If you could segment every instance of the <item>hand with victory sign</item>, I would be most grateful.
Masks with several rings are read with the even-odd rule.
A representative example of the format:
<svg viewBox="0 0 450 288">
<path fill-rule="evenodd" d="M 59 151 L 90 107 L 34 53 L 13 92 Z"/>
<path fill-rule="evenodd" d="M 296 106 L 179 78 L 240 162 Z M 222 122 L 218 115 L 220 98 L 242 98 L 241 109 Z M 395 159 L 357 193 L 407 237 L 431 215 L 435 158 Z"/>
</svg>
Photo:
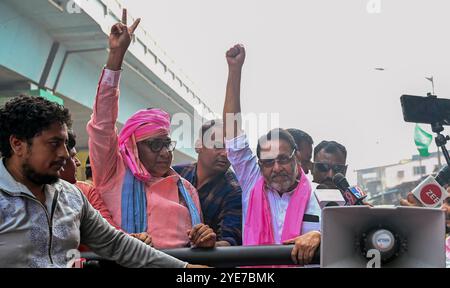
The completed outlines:
<svg viewBox="0 0 450 288">
<path fill-rule="evenodd" d="M 140 17 L 129 27 L 127 25 L 127 10 L 123 8 L 122 18 L 122 22 L 116 24 L 111 28 L 111 32 L 109 38 L 109 45 L 110 51 L 108 60 L 106 68 L 112 70 L 117 71 L 121 69 L 122 63 L 125 55 L 131 42 L 134 33 L 138 26 L 140 22 Z"/>
</svg>

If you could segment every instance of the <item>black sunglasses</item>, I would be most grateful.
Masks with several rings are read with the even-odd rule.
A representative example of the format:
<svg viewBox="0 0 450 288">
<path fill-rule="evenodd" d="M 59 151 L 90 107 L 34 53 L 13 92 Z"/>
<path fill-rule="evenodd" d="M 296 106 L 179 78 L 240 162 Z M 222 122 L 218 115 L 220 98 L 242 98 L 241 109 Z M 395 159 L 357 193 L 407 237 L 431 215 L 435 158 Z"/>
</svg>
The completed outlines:
<svg viewBox="0 0 450 288">
<path fill-rule="evenodd" d="M 334 164 L 334 165 L 326 163 L 314 162 L 313 164 L 313 168 L 320 172 L 324 173 L 330 171 L 328 170 L 332 169 L 334 173 L 338 173 L 345 174 L 345 173 L 347 169 L 347 165 L 339 164 Z"/>
<path fill-rule="evenodd" d="M 285 155 L 281 155 L 276 158 L 272 159 L 259 159 L 259 163 L 263 166 L 267 168 L 273 167 L 275 163 L 276 162 L 277 162 L 282 165 L 286 165 L 286 164 L 290 163 L 293 158 L 296 151 L 295 149 L 294 149 L 290 156 Z"/>
<path fill-rule="evenodd" d="M 149 141 L 144 141 L 145 145 L 146 145 L 149 147 L 151 151 L 155 153 L 159 153 L 165 146 L 169 152 L 173 152 L 175 149 L 177 141 L 176 143 L 176 141 L 157 139 Z"/>
</svg>

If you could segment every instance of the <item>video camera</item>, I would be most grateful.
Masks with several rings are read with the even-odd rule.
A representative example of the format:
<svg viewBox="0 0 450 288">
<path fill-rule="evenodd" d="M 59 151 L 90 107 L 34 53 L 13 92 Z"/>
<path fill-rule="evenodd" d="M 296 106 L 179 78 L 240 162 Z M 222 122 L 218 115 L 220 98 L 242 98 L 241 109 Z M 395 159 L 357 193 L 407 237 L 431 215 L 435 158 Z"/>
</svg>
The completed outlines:
<svg viewBox="0 0 450 288">
<path fill-rule="evenodd" d="M 433 132 L 437 134 L 435 141 L 437 146 L 440 147 L 445 157 L 447 164 L 450 165 L 450 157 L 445 145 L 450 138 L 449 135 L 445 136 L 440 133 L 444 130 L 443 125 L 450 125 L 450 99 L 443 99 L 429 93 L 427 97 L 407 95 L 402 95 L 400 99 L 403 113 L 404 119 L 407 122 L 431 124 Z"/>
</svg>

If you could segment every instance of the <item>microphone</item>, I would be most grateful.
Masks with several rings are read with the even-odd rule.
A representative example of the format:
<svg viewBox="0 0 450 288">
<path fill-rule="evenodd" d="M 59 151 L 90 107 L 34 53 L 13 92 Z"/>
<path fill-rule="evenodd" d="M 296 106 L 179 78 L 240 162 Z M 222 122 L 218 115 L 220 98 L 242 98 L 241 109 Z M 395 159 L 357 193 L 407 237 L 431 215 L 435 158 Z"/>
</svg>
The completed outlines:
<svg viewBox="0 0 450 288">
<path fill-rule="evenodd" d="M 339 173 L 334 176 L 332 180 L 336 187 L 342 192 L 342 196 L 343 196 L 346 202 L 346 206 L 360 205 L 364 205 L 363 201 L 367 196 L 367 195 L 362 189 L 357 186 L 350 186 L 347 180 L 343 174 Z"/>
<path fill-rule="evenodd" d="M 340 206 L 344 206 L 345 202 L 346 202 L 342 195 L 340 191 L 336 189 L 329 189 L 328 185 L 323 184 L 319 184 L 314 192 L 316 199 L 319 204 L 320 209 L 327 207 Z"/>
<path fill-rule="evenodd" d="M 412 192 L 417 199 L 426 207 L 435 208 L 441 206 L 443 202 L 448 196 L 447 190 L 443 186 L 450 184 L 450 168 L 446 164 L 438 173 L 435 178 L 430 175 L 423 180 Z"/>
</svg>

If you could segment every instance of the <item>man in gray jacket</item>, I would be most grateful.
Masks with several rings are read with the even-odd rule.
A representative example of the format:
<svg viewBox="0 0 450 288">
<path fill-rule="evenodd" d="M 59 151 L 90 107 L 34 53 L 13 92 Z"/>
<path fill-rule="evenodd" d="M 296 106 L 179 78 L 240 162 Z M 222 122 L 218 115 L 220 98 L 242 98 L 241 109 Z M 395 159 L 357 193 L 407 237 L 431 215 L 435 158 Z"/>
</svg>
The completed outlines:
<svg viewBox="0 0 450 288">
<path fill-rule="evenodd" d="M 13 99 L 0 109 L 0 190 L 0 267 L 68 267 L 72 256 L 81 243 L 99 255 L 127 267 L 170 267 L 179 268 L 195 267 L 154 249 L 140 241 L 114 228 L 92 207 L 82 193 L 72 184 L 59 179 L 64 165 L 69 156 L 67 148 L 68 135 L 67 130 L 71 125 L 71 119 L 68 109 L 39 97 L 22 96 Z"/>
</svg>

